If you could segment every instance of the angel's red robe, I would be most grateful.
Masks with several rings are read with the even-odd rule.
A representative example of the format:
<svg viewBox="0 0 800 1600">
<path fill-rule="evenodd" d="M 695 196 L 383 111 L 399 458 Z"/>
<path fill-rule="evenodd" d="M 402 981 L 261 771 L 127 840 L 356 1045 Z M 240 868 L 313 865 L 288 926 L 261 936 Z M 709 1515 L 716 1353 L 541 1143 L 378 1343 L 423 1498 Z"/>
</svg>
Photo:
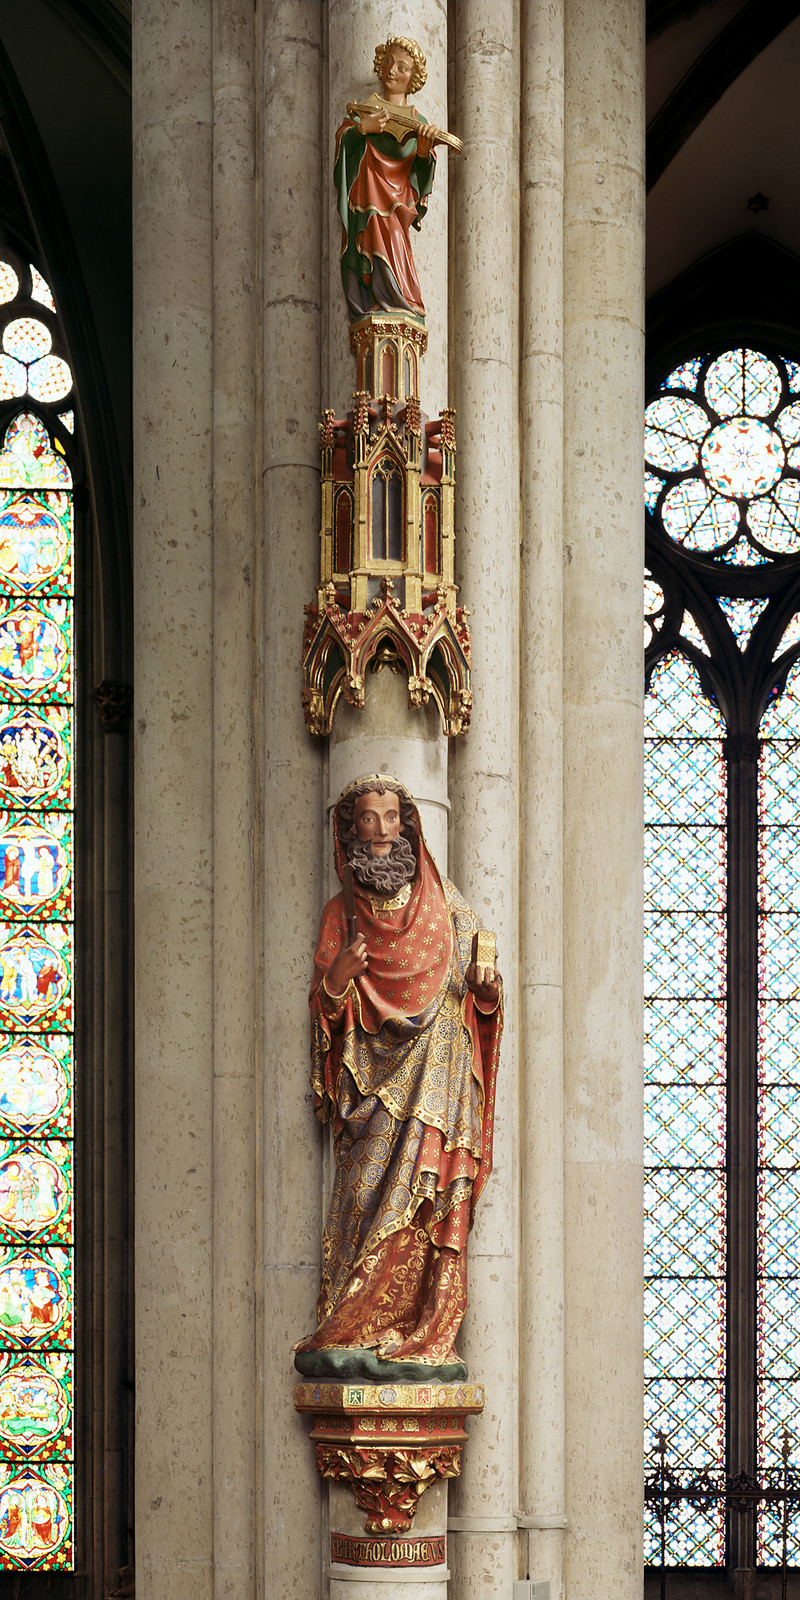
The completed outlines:
<svg viewBox="0 0 800 1600">
<path fill-rule="evenodd" d="M 424 307 L 410 244 L 409 228 L 418 229 L 425 215 L 435 170 L 435 154 L 419 158 L 414 130 L 402 144 L 388 133 L 365 136 L 348 117 L 337 132 L 334 174 L 339 213 L 343 227 L 341 267 L 343 285 L 353 319 L 357 319 L 373 311 L 409 311 L 424 317 Z"/>
</svg>

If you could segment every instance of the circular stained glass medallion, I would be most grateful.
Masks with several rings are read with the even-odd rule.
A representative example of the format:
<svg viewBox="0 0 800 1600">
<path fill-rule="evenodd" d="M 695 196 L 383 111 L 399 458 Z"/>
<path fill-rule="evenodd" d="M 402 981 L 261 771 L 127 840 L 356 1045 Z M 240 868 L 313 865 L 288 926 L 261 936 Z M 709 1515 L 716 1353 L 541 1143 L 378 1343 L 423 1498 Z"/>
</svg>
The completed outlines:
<svg viewBox="0 0 800 1600">
<path fill-rule="evenodd" d="M 52 345 L 52 337 L 49 331 L 38 318 L 22 317 L 8 323 L 3 334 L 3 348 L 10 355 L 26 364 L 50 353 Z"/>
<path fill-rule="evenodd" d="M 695 403 L 683 398 L 668 396 L 653 401 L 646 411 L 645 450 L 646 459 L 656 470 L 679 471 L 693 467 L 696 462 L 698 445 L 708 430 L 709 420 L 705 411 Z"/>
<path fill-rule="evenodd" d="M 725 352 L 710 364 L 706 375 L 704 389 L 706 400 L 721 419 L 742 415 L 767 416 L 778 405 L 781 394 L 781 378 L 775 363 L 763 354 L 753 350 L 741 348 Z"/>
<path fill-rule="evenodd" d="M 46 502 L 34 493 L 26 495 L 10 490 L 4 498 L 0 495 L 0 579 L 11 587 L 25 591 L 42 586 L 63 568 L 69 552 L 71 525 L 71 507 L 64 491 L 49 492 Z M 68 572 L 64 582 L 69 583 Z"/>
<path fill-rule="evenodd" d="M 69 991 L 69 971 L 62 955 L 52 944 L 40 939 L 21 935 L 7 940 L 0 948 L 0 1007 L 27 1024 L 57 1007 Z"/>
<path fill-rule="evenodd" d="M 69 770 L 69 755 L 64 736 L 67 729 L 68 714 L 63 708 L 56 706 L 48 709 L 49 723 L 22 710 L 8 720 L 0 720 L 0 795 L 22 803 L 38 802 L 61 787 Z"/>
<path fill-rule="evenodd" d="M 0 1116 L 15 1127 L 22 1129 L 35 1128 L 55 1117 L 66 1104 L 69 1096 L 69 1084 L 63 1063 L 51 1052 L 34 1040 L 24 1038 L 0 1053 Z"/>
<path fill-rule="evenodd" d="M 34 399 L 53 404 L 63 401 L 73 388 L 71 370 L 66 361 L 57 356 L 48 355 L 30 365 L 28 376 L 28 389 Z"/>
<path fill-rule="evenodd" d="M 4 1372 L 0 1380 L 0 1438 L 13 1445 L 29 1446 L 54 1437 L 63 1430 L 69 1411 L 69 1395 L 67 1389 L 49 1369 L 31 1357 L 23 1357 Z"/>
<path fill-rule="evenodd" d="M 676 485 L 665 498 L 661 515 L 663 525 L 672 538 L 693 548 L 710 551 L 735 537 L 739 522 L 738 508 L 730 501 L 711 494 L 701 478 L 690 477 Z"/>
<path fill-rule="evenodd" d="M 0 900 L 13 907 L 25 907 L 27 912 L 38 908 L 58 895 L 69 877 L 69 861 L 62 843 L 54 834 L 44 827 L 35 814 L 5 828 L 0 834 Z"/>
<path fill-rule="evenodd" d="M 70 1528 L 69 1508 L 64 1498 L 51 1483 L 31 1470 L 21 1470 L 18 1476 L 6 1483 L 0 1492 L 0 1549 L 26 1566 L 34 1566 L 51 1558 L 68 1536 Z"/>
<path fill-rule="evenodd" d="M 4 1339 L 9 1344 L 35 1344 L 45 1339 L 68 1318 L 70 1303 L 69 1285 L 49 1259 L 26 1252 L 9 1259 L 0 1269 L 0 1324 L 4 1331 Z"/>
<path fill-rule="evenodd" d="M 739 499 L 765 494 L 778 481 L 785 464 L 785 450 L 779 435 L 765 423 L 750 419 L 742 420 L 737 419 L 723 424 L 712 431 L 701 448 L 701 461 L 708 483 L 726 498 Z"/>
<path fill-rule="evenodd" d="M 783 409 L 778 420 L 779 432 L 788 451 L 800 441 L 800 402 L 794 402 Z"/>
<path fill-rule="evenodd" d="M 65 627 L 65 602 L 51 601 L 53 615 L 49 616 L 31 601 L 26 601 L 3 617 L 0 623 L 0 681 L 12 688 L 15 694 L 34 695 L 44 688 L 51 688 L 62 674 L 69 659 L 69 635 Z"/>
<path fill-rule="evenodd" d="M 26 1235 L 33 1235 L 51 1227 L 62 1215 L 69 1202 L 68 1177 L 61 1165 L 42 1155 L 36 1147 L 14 1147 L 11 1155 L 0 1163 L 0 1221 L 6 1229 Z"/>
</svg>

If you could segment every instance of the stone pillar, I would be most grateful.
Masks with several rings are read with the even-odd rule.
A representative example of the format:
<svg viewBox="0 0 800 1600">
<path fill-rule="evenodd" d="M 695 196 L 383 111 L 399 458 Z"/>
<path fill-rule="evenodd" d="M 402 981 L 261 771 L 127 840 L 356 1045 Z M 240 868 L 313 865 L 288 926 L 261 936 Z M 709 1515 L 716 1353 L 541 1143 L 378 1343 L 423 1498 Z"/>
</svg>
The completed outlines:
<svg viewBox="0 0 800 1600">
<path fill-rule="evenodd" d="M 527 1570 L 532 1579 L 549 1581 L 551 1600 L 562 1596 L 565 1511 L 564 1447 L 563 989 L 562 972 L 563 857 L 562 704 L 563 510 L 563 347 L 564 29 L 563 0 L 546 5 L 530 0 L 522 14 L 521 283 L 521 363 L 520 374 L 522 511 L 520 737 L 520 792 L 525 796 L 520 843 L 520 1034 L 531 1046 L 520 1072 L 521 1282 L 520 1325 L 525 1331 L 520 1344 L 520 1522 L 529 1527 Z"/>
<path fill-rule="evenodd" d="M 214 1005 L 213 1152 L 213 1361 L 214 1600 L 245 1600 L 253 1594 L 256 1559 L 256 1425 L 253 1323 L 256 1201 L 254 988 L 255 942 L 253 843 L 255 813 L 253 612 L 255 384 L 255 238 L 253 34 L 253 0 L 230 0 L 213 6 L 213 361 L 214 417 L 212 443 L 213 495 L 214 783 L 213 908 Z"/>
<path fill-rule="evenodd" d="M 253 1594 L 255 1549 L 254 1340 L 254 1018 L 252 633 L 253 511 L 253 11 L 241 0 L 219 7 L 202 0 L 181 7 L 145 0 L 135 21 L 135 411 L 137 420 L 135 517 L 136 733 L 136 1108 L 137 1582 L 155 1600 Z"/>
<path fill-rule="evenodd" d="M 323 1140 L 310 1108 L 307 992 L 327 866 L 322 831 L 322 748 L 305 731 L 301 702 L 300 653 L 304 605 L 312 598 L 318 578 L 320 365 L 321 307 L 320 242 L 322 209 L 320 153 L 322 107 L 321 44 L 322 8 L 302 0 L 273 0 L 259 9 L 257 54 L 261 119 L 258 151 L 260 210 L 258 225 L 262 267 L 261 402 L 257 456 L 261 490 L 255 590 L 262 650 L 257 697 L 261 808 L 256 829 L 255 874 L 260 893 L 258 1054 L 262 1069 L 257 1131 L 259 1166 L 258 1309 L 260 1476 L 264 1504 L 257 1593 L 313 1599 L 325 1592 L 321 1540 L 322 1492 L 306 1430 L 293 1410 L 292 1344 L 315 1327 L 314 1309 L 319 1285 Z"/>
<path fill-rule="evenodd" d="M 403 1564 L 408 1558 L 404 1542 L 413 1549 L 438 1548 L 446 1544 L 444 1531 L 447 1523 L 447 1482 L 441 1482 L 427 1490 L 415 1515 L 410 1534 L 395 1539 L 371 1537 L 364 1532 L 364 1514 L 356 1505 L 349 1487 L 335 1482 L 330 1485 L 331 1527 L 341 1531 L 332 1538 L 332 1553 L 339 1555 L 344 1545 L 351 1560 L 354 1551 L 365 1545 L 369 1554 L 377 1547 L 385 1549 L 388 1560 L 395 1559 L 396 1565 L 384 1567 L 346 1565 L 340 1560 L 331 1561 L 330 1600 L 447 1600 L 448 1569 L 443 1563 L 426 1569 Z"/>
<path fill-rule="evenodd" d="M 517 1575 L 517 1270 L 516 1015 L 517 931 L 519 511 L 517 433 L 518 403 L 518 61 L 513 0 L 457 0 L 455 7 L 455 128 L 466 144 L 452 175 L 454 186 L 454 400 L 457 416 L 456 578 L 472 615 L 474 709 L 469 734 L 454 744 L 451 762 L 453 878 L 474 908 L 498 934 L 499 963 L 505 980 L 506 1019 L 495 1128 L 495 1170 L 479 1207 L 469 1255 L 470 1290 L 460 1347 L 473 1379 L 485 1384 L 486 1408 L 450 1500 L 453 1517 L 449 1556 L 455 1595 L 473 1600 L 510 1592 Z"/>
<path fill-rule="evenodd" d="M 386 669 L 367 675 L 364 709 L 356 710 L 340 700 L 327 751 L 326 818 L 344 786 L 362 773 L 386 770 L 406 784 L 419 804 L 426 840 L 442 873 L 447 871 L 448 810 L 447 781 L 448 746 L 435 705 L 410 710 L 406 677 Z M 379 86 L 372 73 L 374 48 L 390 34 L 414 37 L 428 58 L 428 82 L 413 101 L 431 121 L 447 127 L 447 18 L 445 1 L 405 0 L 389 12 L 376 0 L 331 0 L 328 9 L 328 70 L 326 175 L 332 171 L 335 133 L 349 99 L 369 96 Z M 420 400 L 423 411 L 433 417 L 447 404 L 447 182 L 450 156 L 441 148 L 426 221 L 411 241 L 426 310 L 428 348 L 420 368 Z M 356 385 L 356 363 L 349 345 L 349 320 L 339 272 L 340 225 L 327 179 L 323 192 L 328 306 L 327 366 L 323 371 L 324 402 L 344 414 Z M 388 1600 L 411 1595 L 417 1600 L 444 1600 L 448 1568 L 441 1565 L 426 1570 L 359 1568 L 325 1560 L 332 1600 L 358 1600 L 373 1592 Z M 448 1487 L 443 1483 L 426 1492 L 411 1530 L 414 1539 L 444 1535 Z M 330 1485 L 331 1527 L 340 1532 L 363 1533 L 363 1519 L 340 1484 Z M 327 829 L 330 894 L 337 889 Z"/>
<path fill-rule="evenodd" d="M 567 0 L 565 46 L 565 522 L 564 611 L 565 957 L 566 1382 L 568 1530 L 565 1580 L 570 1600 L 612 1593 L 621 1600 L 641 1594 L 642 1395 L 642 708 L 641 579 L 643 552 L 642 482 L 643 304 L 643 4 L 636 0 L 599 8 L 589 0 Z"/>
<path fill-rule="evenodd" d="M 443 735 L 439 713 L 433 702 L 419 710 L 408 710 L 407 678 L 386 669 L 368 675 L 365 707 L 361 711 L 340 701 L 334 721 L 329 750 L 329 784 L 327 809 L 329 813 L 345 785 L 361 774 L 385 771 L 401 779 L 418 802 L 426 841 L 441 872 L 446 872 L 449 803 L 447 797 L 447 742 Z M 339 887 L 331 859 L 331 894 Z"/>
<path fill-rule="evenodd" d="M 447 871 L 447 744 L 435 706 L 416 711 L 408 708 L 406 680 L 386 671 L 368 676 L 365 707 L 360 712 L 340 702 L 334 722 L 329 755 L 328 810 L 348 782 L 361 773 L 383 769 L 400 778 L 420 802 L 427 841 L 442 872 Z M 367 95 L 381 88 L 372 71 L 375 46 L 390 34 L 414 37 L 427 57 L 428 83 L 412 100 L 431 121 L 447 127 L 447 11 L 445 1 L 405 0 L 389 14 L 379 0 L 329 0 L 328 17 L 327 171 L 332 173 L 335 136 L 348 100 Z M 447 317 L 448 295 L 447 204 L 448 162 L 455 158 L 438 149 L 436 178 L 426 220 L 411 241 L 426 310 L 428 348 L 420 369 L 420 399 L 423 410 L 432 417 L 447 403 Z M 328 363 L 323 375 L 327 402 L 343 415 L 356 384 L 356 364 L 349 345 L 349 317 L 339 271 L 341 232 L 332 186 L 323 193 L 327 257 L 325 267 L 327 275 Z"/>
<path fill-rule="evenodd" d="M 213 690 L 212 314 L 213 288 L 211 6 L 204 0 L 178 5 L 142 0 L 134 19 L 134 394 L 135 436 L 134 555 L 136 658 L 135 697 L 136 1158 L 135 1271 L 137 1396 L 136 1541 L 137 1584 L 153 1600 L 211 1600 L 213 1593 L 213 1183 L 214 1179 L 213 828 L 214 789 Z"/>
</svg>

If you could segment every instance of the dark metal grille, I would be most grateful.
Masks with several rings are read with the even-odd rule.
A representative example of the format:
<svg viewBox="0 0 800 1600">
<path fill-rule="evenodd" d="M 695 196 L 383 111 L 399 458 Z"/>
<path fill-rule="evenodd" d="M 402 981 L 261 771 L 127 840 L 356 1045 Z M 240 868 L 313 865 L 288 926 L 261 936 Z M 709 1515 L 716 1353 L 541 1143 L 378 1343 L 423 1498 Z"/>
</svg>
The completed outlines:
<svg viewBox="0 0 800 1600">
<path fill-rule="evenodd" d="M 668 1567 L 684 1563 L 674 1560 L 674 1551 L 684 1543 L 684 1526 L 686 1517 L 707 1520 L 710 1530 L 727 1514 L 740 1518 L 753 1513 L 766 1530 L 766 1539 L 773 1554 L 771 1564 L 782 1568 L 781 1600 L 786 1600 L 788 1571 L 796 1541 L 795 1525 L 800 1507 L 800 1474 L 791 1464 L 791 1436 L 787 1428 L 780 1432 L 777 1464 L 765 1470 L 759 1480 L 742 1471 L 731 1478 L 720 1467 L 694 1475 L 676 1473 L 673 1469 L 673 1439 L 658 1431 L 645 1482 L 645 1504 L 657 1534 L 657 1551 L 651 1564 L 661 1569 L 661 1600 L 666 1600 Z"/>
</svg>

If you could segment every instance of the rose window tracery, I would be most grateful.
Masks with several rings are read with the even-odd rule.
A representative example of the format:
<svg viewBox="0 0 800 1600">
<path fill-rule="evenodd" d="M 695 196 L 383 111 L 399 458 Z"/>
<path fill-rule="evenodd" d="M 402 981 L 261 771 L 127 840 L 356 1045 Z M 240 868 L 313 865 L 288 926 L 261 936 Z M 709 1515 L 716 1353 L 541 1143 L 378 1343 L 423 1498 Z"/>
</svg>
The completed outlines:
<svg viewBox="0 0 800 1600">
<path fill-rule="evenodd" d="M 742 567 L 800 553 L 800 370 L 795 362 L 740 346 L 713 357 L 697 358 L 674 369 L 661 384 L 661 392 L 646 409 L 645 452 L 647 465 L 645 499 L 648 510 L 672 542 Z"/>
</svg>

